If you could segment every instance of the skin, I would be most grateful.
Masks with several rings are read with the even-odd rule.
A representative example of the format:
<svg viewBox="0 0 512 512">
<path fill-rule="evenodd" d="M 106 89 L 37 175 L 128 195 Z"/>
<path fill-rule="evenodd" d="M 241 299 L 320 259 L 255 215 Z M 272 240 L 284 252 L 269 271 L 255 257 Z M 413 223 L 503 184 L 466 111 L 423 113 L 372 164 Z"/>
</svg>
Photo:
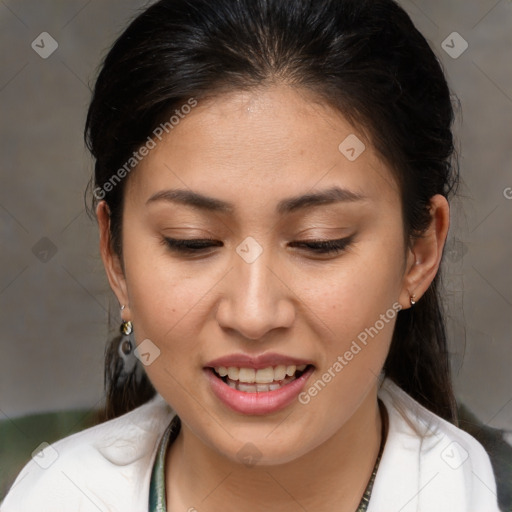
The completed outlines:
<svg viewBox="0 0 512 512">
<path fill-rule="evenodd" d="M 412 293 L 419 301 L 437 273 L 449 224 L 449 206 L 440 194 L 431 199 L 431 223 L 424 236 L 405 247 L 399 189 L 388 166 L 378 155 L 369 140 L 339 113 L 303 92 L 280 84 L 256 91 L 227 93 L 200 104 L 143 160 L 127 180 L 123 216 L 123 265 L 112 249 L 109 233 L 109 212 L 104 200 L 97 206 L 101 252 L 110 284 L 124 310 L 122 316 L 133 321 L 136 344 L 149 337 L 162 353 L 146 370 L 154 386 L 182 419 L 182 430 L 166 456 L 167 508 L 172 512 L 195 508 L 199 511 L 313 510 L 353 512 L 359 502 L 374 465 L 380 443 L 381 421 L 377 404 L 377 379 L 389 349 L 395 319 L 389 322 L 318 395 L 305 405 L 295 401 L 281 411 L 266 415 L 245 415 L 232 411 L 215 397 L 202 370 L 211 359 L 234 353 L 259 354 L 275 352 L 309 360 L 316 368 L 306 387 L 317 380 L 348 349 L 354 339 L 396 303 L 408 309 Z M 319 205 L 279 216 L 275 205 L 284 198 L 327 189 L 336 186 L 364 195 L 363 200 Z M 232 213 L 213 213 L 163 200 L 146 203 L 156 192 L 176 188 L 189 189 L 233 204 Z M 223 243 L 193 257 L 171 251 L 162 241 L 165 236 L 184 239 L 211 238 Z M 338 254 L 320 255 L 290 244 L 294 241 L 335 239 L 354 235 L 351 244 Z M 352 163 L 337 148 L 352 133 L 365 143 L 367 149 Z M 264 252 L 252 263 L 245 262 L 235 250 L 248 235 L 257 240 Z M 243 465 L 237 453 L 248 443 L 254 444 L 262 455 L 254 467 Z"/>
</svg>

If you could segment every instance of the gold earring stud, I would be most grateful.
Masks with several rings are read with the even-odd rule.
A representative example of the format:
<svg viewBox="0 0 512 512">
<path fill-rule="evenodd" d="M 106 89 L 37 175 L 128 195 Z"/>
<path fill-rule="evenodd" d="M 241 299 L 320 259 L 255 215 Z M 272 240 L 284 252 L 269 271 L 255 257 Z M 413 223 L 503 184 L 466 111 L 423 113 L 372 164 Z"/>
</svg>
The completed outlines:
<svg viewBox="0 0 512 512">
<path fill-rule="evenodd" d="M 131 321 L 123 321 L 120 328 L 121 333 L 125 335 L 130 335 L 133 331 L 133 326 Z"/>
<path fill-rule="evenodd" d="M 414 300 L 416 296 L 416 295 L 413 294 L 410 298 L 410 302 L 411 306 L 414 306 L 416 303 L 416 301 Z"/>
</svg>

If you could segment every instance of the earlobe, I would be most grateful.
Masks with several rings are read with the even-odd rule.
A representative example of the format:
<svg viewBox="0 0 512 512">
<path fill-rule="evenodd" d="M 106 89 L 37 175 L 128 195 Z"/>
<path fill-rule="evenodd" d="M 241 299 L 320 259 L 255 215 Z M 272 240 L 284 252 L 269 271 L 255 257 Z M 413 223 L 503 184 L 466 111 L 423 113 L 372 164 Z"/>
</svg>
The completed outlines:
<svg viewBox="0 0 512 512">
<path fill-rule="evenodd" d="M 430 199 L 430 223 L 425 232 L 414 240 L 409 250 L 407 267 L 400 299 L 401 304 L 405 307 L 411 307 L 419 301 L 430 285 L 438 272 L 449 227 L 449 204 L 444 196 L 437 194 Z"/>
<path fill-rule="evenodd" d="M 129 318 L 130 314 L 129 309 L 129 304 L 124 273 L 118 254 L 114 250 L 111 238 L 110 223 L 110 211 L 106 201 L 100 201 L 97 206 L 96 211 L 96 216 L 98 221 L 100 240 L 100 252 L 110 286 L 112 290 L 115 294 L 120 304 L 126 305 L 122 312 L 123 317 Z"/>
</svg>

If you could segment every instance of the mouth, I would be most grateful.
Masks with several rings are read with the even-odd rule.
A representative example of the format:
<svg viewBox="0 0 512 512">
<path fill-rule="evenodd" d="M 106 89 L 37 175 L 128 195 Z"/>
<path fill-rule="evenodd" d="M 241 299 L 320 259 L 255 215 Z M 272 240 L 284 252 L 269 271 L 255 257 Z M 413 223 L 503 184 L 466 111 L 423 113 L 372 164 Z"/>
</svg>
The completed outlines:
<svg viewBox="0 0 512 512">
<path fill-rule="evenodd" d="M 232 389 L 245 393 L 266 393 L 279 390 L 297 379 L 314 368 L 311 364 L 296 365 L 292 364 L 290 365 L 284 365 L 270 366 L 258 369 L 245 367 L 221 366 L 213 367 L 209 369 L 215 377 L 221 380 Z"/>
<path fill-rule="evenodd" d="M 233 357 L 221 359 L 211 363 L 203 369 L 213 395 L 223 404 L 235 412 L 247 415 L 265 415 L 275 413 L 293 404 L 315 370 L 314 366 L 302 360 L 291 361 L 287 358 L 271 356 L 251 359 L 237 356 L 235 361 Z M 269 359 L 279 359 L 276 361 L 269 361 Z"/>
</svg>

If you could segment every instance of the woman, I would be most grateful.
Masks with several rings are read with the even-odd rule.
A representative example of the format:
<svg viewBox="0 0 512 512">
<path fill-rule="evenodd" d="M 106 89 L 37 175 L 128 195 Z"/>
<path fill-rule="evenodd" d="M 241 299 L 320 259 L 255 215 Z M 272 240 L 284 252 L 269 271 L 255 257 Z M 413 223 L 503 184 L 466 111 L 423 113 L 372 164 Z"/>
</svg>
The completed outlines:
<svg viewBox="0 0 512 512">
<path fill-rule="evenodd" d="M 439 286 L 439 270 L 449 224 L 449 198 L 457 181 L 451 130 L 453 115 L 448 86 L 435 55 L 402 9 L 391 0 L 161 0 L 140 14 L 119 38 L 103 62 L 87 117 L 86 140 L 96 160 L 92 200 L 99 224 L 101 252 L 109 282 L 121 305 L 122 335 L 110 343 L 106 364 L 107 400 L 105 422 L 53 444 L 58 459 L 46 470 L 31 461 L 22 471 L 2 506 L 2 511 L 47 510 L 179 511 L 258 510 L 497 512 L 495 479 L 487 454 L 476 440 L 457 428 Z"/>
</svg>

